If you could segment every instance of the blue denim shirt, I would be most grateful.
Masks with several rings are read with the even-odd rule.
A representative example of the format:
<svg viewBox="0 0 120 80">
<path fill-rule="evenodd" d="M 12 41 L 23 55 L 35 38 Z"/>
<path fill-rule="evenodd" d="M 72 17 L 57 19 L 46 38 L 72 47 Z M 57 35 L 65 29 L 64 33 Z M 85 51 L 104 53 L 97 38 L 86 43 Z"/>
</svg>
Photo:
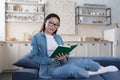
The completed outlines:
<svg viewBox="0 0 120 80">
<path fill-rule="evenodd" d="M 69 60 L 65 62 L 63 61 L 56 61 L 55 59 L 54 63 L 51 58 L 48 56 L 47 51 L 47 44 L 46 37 L 44 33 L 45 32 L 40 32 L 36 34 L 35 34 L 32 39 L 31 44 L 31 46 L 30 59 L 35 62 L 40 64 L 39 73 L 39 77 L 42 78 L 51 78 L 51 76 L 57 78 L 55 77 L 62 78 L 69 77 L 69 75 L 73 74 L 71 75 L 75 75 L 73 76 L 77 78 L 82 77 L 79 75 L 83 74 L 82 75 L 87 78 L 88 77 L 89 77 L 85 70 L 86 68 L 92 71 L 97 71 L 99 68 L 99 64 L 91 60 L 87 59 L 77 59 L 77 61 L 71 61 L 68 59 Z M 58 45 L 63 45 L 63 43 L 62 39 L 59 35 L 55 34 L 53 34 L 54 38 Z M 60 67 L 61 65 L 65 64 L 67 65 Z M 79 66 L 78 68 L 74 69 L 74 67 L 76 67 Z"/>
<path fill-rule="evenodd" d="M 30 51 L 31 60 L 33 60 L 33 61 L 38 63 L 41 64 L 50 64 L 52 62 L 47 53 L 47 44 L 46 37 L 44 32 L 40 32 L 36 34 L 35 34 L 32 39 L 31 44 L 31 53 Z M 58 45 L 63 45 L 64 44 L 62 39 L 59 35 L 55 34 L 53 34 L 54 38 Z"/>
</svg>

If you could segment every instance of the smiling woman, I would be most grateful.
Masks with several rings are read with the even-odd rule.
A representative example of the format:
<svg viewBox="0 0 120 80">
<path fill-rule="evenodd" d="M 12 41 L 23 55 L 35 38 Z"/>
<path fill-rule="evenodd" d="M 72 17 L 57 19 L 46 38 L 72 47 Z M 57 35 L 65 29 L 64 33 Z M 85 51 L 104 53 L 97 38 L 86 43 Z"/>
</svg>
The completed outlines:
<svg viewBox="0 0 120 80">
<path fill-rule="evenodd" d="M 70 77 L 79 78 L 88 78 L 89 76 L 87 72 L 87 70 L 96 71 L 98 70 L 100 65 L 98 64 L 100 63 L 95 62 L 90 59 L 80 59 L 75 62 L 76 63 L 70 62 L 69 61 L 69 57 L 63 53 L 60 52 L 60 53 L 53 58 L 50 57 L 53 52 L 54 52 L 58 45 L 62 45 L 64 44 L 62 38 L 57 34 L 56 33 L 58 28 L 60 24 L 60 20 L 59 16 L 53 13 L 50 14 L 45 18 L 41 31 L 33 36 L 31 44 L 30 58 L 32 61 L 37 63 L 40 64 L 39 71 L 39 78 L 66 78 Z M 82 63 L 79 63 L 80 62 Z"/>
<path fill-rule="evenodd" d="M 57 60 L 64 61 L 66 60 L 66 55 L 63 55 L 59 57 L 55 58 L 50 58 L 51 53 L 55 50 L 58 45 L 63 45 L 63 43 L 62 38 L 58 35 L 56 34 L 57 30 L 60 25 L 60 20 L 59 16 L 53 13 L 50 14 L 45 18 L 42 28 L 39 33 L 38 33 L 33 36 L 31 44 L 31 49 L 32 47 L 30 54 L 31 52 L 30 56 L 31 54 L 31 60 L 40 64 L 39 77 L 42 78 L 47 78 L 49 77 L 49 73 L 51 73 L 52 69 L 56 67 L 52 65 L 54 64 L 55 65 L 56 65 L 60 66 L 61 65 L 56 63 L 60 62 Z M 52 68 L 48 68 L 48 66 L 50 67 Z M 51 64 L 52 62 L 53 64 Z M 51 65 L 49 65 L 50 63 Z"/>
<path fill-rule="evenodd" d="M 55 15 L 57 14 L 52 13 L 48 15 L 45 19 L 41 30 L 39 31 L 42 32 L 42 31 L 45 32 L 47 27 L 47 26 L 51 26 L 51 28 L 54 24 L 54 28 L 56 25 L 56 28 L 58 28 L 59 25 L 60 27 L 60 20 L 59 16 Z M 57 30 L 57 29 L 53 32 L 54 33 L 56 34 Z"/>
<path fill-rule="evenodd" d="M 46 27 L 45 33 L 51 35 L 56 31 L 59 26 L 59 22 L 60 23 L 58 19 L 54 17 L 50 18 L 50 19 L 46 21 L 46 25 L 45 29 Z"/>
</svg>

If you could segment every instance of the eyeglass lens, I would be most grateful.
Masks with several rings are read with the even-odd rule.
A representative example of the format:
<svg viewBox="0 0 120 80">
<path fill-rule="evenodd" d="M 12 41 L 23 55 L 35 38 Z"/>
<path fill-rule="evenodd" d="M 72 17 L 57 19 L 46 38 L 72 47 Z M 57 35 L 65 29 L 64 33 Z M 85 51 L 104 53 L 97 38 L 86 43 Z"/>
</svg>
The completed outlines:
<svg viewBox="0 0 120 80">
<path fill-rule="evenodd" d="M 55 24 L 49 21 L 49 25 L 51 26 L 55 26 L 53 27 L 57 28 L 61 25 Z"/>
</svg>

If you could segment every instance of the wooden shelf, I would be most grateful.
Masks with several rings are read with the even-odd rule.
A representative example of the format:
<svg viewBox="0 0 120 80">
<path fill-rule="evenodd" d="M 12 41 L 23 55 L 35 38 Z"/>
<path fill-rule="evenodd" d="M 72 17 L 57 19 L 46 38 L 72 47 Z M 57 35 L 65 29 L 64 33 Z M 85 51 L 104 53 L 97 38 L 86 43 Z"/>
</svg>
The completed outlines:
<svg viewBox="0 0 120 80">
<path fill-rule="evenodd" d="M 84 14 L 80 14 L 80 16 L 89 17 L 110 17 L 110 15 L 96 15 Z"/>
<path fill-rule="evenodd" d="M 102 6 L 104 7 L 100 6 L 80 6 L 78 7 L 85 9 L 83 8 L 90 9 L 103 9 L 101 10 L 105 9 L 105 10 L 109 8 Z"/>
<path fill-rule="evenodd" d="M 34 1 L 31 1 L 27 2 L 29 1 L 25 2 L 19 2 L 15 1 L 17 2 L 11 2 L 13 1 L 9 2 L 7 1 L 4 3 L 10 4 L 14 4 L 12 5 L 16 4 L 27 5 L 37 5 L 35 6 L 40 5 L 42 6 L 46 4 L 42 3 L 38 3 L 37 1 L 32 2 Z"/>
<path fill-rule="evenodd" d="M 17 14 L 44 14 L 44 12 L 28 12 L 16 11 L 6 11 L 6 13 L 10 13 Z"/>
<path fill-rule="evenodd" d="M 42 23 L 42 21 L 29 21 L 25 20 L 27 21 L 17 20 L 6 20 L 6 22 L 10 22 L 23 23 L 32 23 L 30 22 L 35 23 Z"/>
<path fill-rule="evenodd" d="M 95 24 L 110 25 L 111 23 L 111 8 L 108 8 L 104 6 L 77 6 L 75 10 L 75 15 L 76 25 L 81 24 L 94 24 L 97 25 Z"/>
<path fill-rule="evenodd" d="M 111 23 L 90 23 L 80 22 L 81 25 L 107 25 Z"/>
</svg>

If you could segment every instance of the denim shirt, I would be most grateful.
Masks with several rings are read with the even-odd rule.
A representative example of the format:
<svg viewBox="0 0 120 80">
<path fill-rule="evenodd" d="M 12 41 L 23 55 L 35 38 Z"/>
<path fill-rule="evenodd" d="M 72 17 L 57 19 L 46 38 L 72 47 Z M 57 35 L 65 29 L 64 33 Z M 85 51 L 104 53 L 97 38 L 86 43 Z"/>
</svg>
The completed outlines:
<svg viewBox="0 0 120 80">
<path fill-rule="evenodd" d="M 35 34 L 32 39 L 31 43 L 31 47 L 30 56 L 31 60 L 33 60 L 33 61 L 38 63 L 41 64 L 48 64 L 52 63 L 52 59 L 48 56 L 47 51 L 47 44 L 46 37 L 44 32 L 38 32 L 40 33 Z M 62 39 L 59 35 L 55 34 L 53 34 L 53 36 L 58 45 L 63 45 L 64 44 Z"/>
<path fill-rule="evenodd" d="M 57 76 L 61 78 L 65 77 L 69 77 L 70 74 L 71 76 L 71 71 L 75 76 L 73 77 L 80 77 L 80 76 L 82 73 L 84 77 L 88 77 L 88 75 L 85 70 L 86 68 L 92 71 L 97 71 L 99 68 L 99 64 L 91 60 L 85 59 L 81 59 L 74 61 L 68 60 L 64 62 L 65 61 L 52 61 L 52 59 L 48 56 L 47 51 L 47 44 L 46 37 L 44 32 L 40 32 L 36 34 L 35 34 L 32 39 L 31 44 L 31 46 L 30 59 L 35 62 L 40 64 L 39 73 L 39 77 L 42 78 L 50 78 L 54 76 L 55 77 L 57 75 L 59 75 Z M 63 43 L 62 39 L 59 35 L 55 34 L 53 34 L 54 38 L 58 45 L 63 45 Z M 59 67 L 62 65 L 63 65 L 66 64 L 66 66 L 62 66 L 62 68 Z M 74 70 L 74 67 L 77 67 L 78 65 L 79 67 Z M 78 74 L 79 72 L 79 76 Z M 53 76 L 51 76 L 52 74 Z M 54 75 L 55 73 L 55 76 Z"/>
</svg>

